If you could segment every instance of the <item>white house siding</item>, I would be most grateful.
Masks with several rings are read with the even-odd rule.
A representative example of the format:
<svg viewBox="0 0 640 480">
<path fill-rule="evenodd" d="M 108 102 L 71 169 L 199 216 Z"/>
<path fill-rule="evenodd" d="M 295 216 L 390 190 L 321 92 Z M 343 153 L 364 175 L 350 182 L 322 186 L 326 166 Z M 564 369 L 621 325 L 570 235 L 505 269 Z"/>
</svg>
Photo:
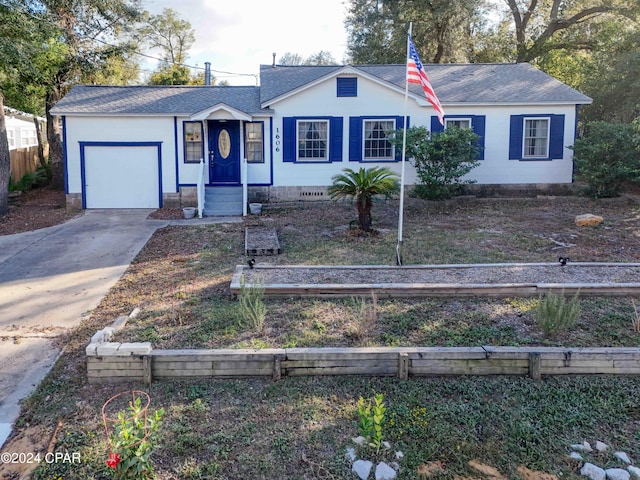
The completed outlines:
<svg viewBox="0 0 640 480">
<path fill-rule="evenodd" d="M 111 117 L 68 116 L 64 118 L 66 123 L 66 152 L 67 192 L 71 201 L 77 205 L 79 196 L 83 193 L 81 177 L 81 143 L 94 142 L 109 144 L 116 148 L 118 144 L 135 143 L 159 143 L 161 155 L 161 173 L 155 168 L 147 174 L 155 177 L 160 173 L 162 177 L 161 195 L 176 193 L 176 150 L 173 117 L 145 117 L 139 116 Z M 124 193 L 128 186 L 122 175 L 139 175 L 134 168 L 125 174 L 120 169 L 112 170 L 104 169 L 104 183 L 123 190 L 114 192 L 114 197 Z M 115 165 L 122 162 L 122 151 L 114 150 Z M 139 152 L 146 158 L 149 154 L 146 149 Z M 113 207 L 118 208 L 119 201 L 113 200 Z M 85 147 L 85 163 L 87 152 L 93 147 Z M 101 158 L 108 159 L 102 151 Z M 100 146 L 108 148 L 108 144 Z"/>
<path fill-rule="evenodd" d="M 275 148 L 282 150 L 281 139 L 274 139 L 274 143 L 273 147 L 271 143 L 273 136 L 271 133 L 271 119 L 268 117 L 256 117 L 251 121 L 256 122 L 263 122 L 263 153 L 264 163 L 249 163 L 247 173 L 249 185 L 259 185 L 266 186 L 271 185 L 272 180 L 271 177 L 271 151 L 275 153 Z M 281 142 L 276 146 L 275 143 L 278 143 L 278 140 Z"/>
<path fill-rule="evenodd" d="M 32 120 L 30 121 L 12 117 L 10 114 L 5 114 L 5 120 L 8 138 L 9 138 L 9 149 L 12 150 L 37 145 L 37 139 L 35 126 Z"/>
<path fill-rule="evenodd" d="M 573 165 L 572 152 L 569 148 L 574 142 L 576 109 L 573 105 L 519 106 L 487 106 L 471 108 L 452 107 L 446 109 L 446 114 L 465 114 L 472 113 L 486 115 L 486 127 L 484 160 L 466 177 L 474 180 L 479 184 L 547 184 L 572 183 Z M 512 115 L 529 115 L 561 114 L 565 116 L 563 142 L 564 146 L 562 159 L 546 160 L 509 160 L 509 149 L 510 120 Z"/>
<path fill-rule="evenodd" d="M 349 161 L 349 116 L 387 116 L 392 117 L 404 115 L 404 95 L 359 76 L 357 97 L 336 97 L 336 78 L 331 78 L 307 90 L 280 101 L 270 107 L 275 110 L 274 120 L 274 135 L 283 134 L 283 117 L 343 117 L 343 131 L 342 162 L 325 163 L 283 162 L 283 148 L 278 152 L 274 151 L 274 186 L 280 187 L 297 186 L 330 186 L 332 176 L 347 168 L 357 169 L 361 167 L 386 166 L 400 174 L 400 162 L 357 162 Z M 428 125 L 431 108 L 421 107 L 413 100 L 409 98 L 408 111 L 410 125 Z M 407 183 L 414 183 L 415 174 L 410 167 L 406 172 Z"/>
<path fill-rule="evenodd" d="M 505 106 L 480 105 L 472 106 L 445 106 L 446 115 L 485 115 L 485 146 L 484 157 L 479 166 L 470 173 L 469 178 L 480 184 L 533 184 L 572 183 L 572 154 L 567 147 L 573 144 L 575 124 L 575 105 L 549 105 L 540 106 L 509 105 Z M 322 163 L 284 162 L 282 149 L 273 152 L 274 187 L 326 186 L 331 184 L 331 177 L 346 167 L 356 169 L 362 166 L 387 166 L 400 174 L 400 162 L 349 162 L 349 116 L 402 116 L 404 112 L 404 93 L 396 91 L 359 76 L 357 97 L 336 97 L 336 79 L 332 78 L 271 105 L 276 113 L 273 120 L 273 136 L 282 135 L 284 117 L 343 117 L 343 146 L 341 162 Z M 556 160 L 509 160 L 510 119 L 512 115 L 524 114 L 564 114 L 564 145 L 563 158 Z M 434 111 L 430 105 L 421 106 L 410 96 L 407 111 L 410 126 L 424 125 L 429 129 Z M 407 164 L 405 179 L 406 184 L 414 184 L 416 179 L 415 171 L 411 164 Z"/>
</svg>

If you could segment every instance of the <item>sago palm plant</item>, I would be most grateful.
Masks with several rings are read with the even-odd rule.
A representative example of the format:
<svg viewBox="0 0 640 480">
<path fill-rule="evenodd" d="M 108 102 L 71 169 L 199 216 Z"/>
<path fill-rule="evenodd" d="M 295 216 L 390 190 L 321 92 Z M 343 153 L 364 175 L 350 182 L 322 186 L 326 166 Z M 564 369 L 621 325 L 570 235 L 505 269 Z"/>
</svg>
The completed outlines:
<svg viewBox="0 0 640 480">
<path fill-rule="evenodd" d="M 338 174 L 332 177 L 333 184 L 328 188 L 328 192 L 332 199 L 350 197 L 354 197 L 358 213 L 358 220 L 360 229 L 366 232 L 371 231 L 372 220 L 371 213 L 373 196 L 380 195 L 389 198 L 398 192 L 400 186 L 398 176 L 388 168 L 384 167 L 373 167 L 368 169 L 360 168 L 357 172 L 349 168 L 345 168 L 342 174 Z"/>
</svg>

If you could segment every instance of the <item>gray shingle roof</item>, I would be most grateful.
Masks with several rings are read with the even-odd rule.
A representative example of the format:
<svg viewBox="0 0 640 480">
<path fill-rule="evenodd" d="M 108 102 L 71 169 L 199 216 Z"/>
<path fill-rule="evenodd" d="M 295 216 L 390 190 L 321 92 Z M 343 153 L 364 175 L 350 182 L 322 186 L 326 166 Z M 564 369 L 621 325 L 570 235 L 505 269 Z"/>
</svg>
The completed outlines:
<svg viewBox="0 0 640 480">
<path fill-rule="evenodd" d="M 53 107 L 51 112 L 56 115 L 85 114 L 106 114 L 123 115 L 132 114 L 155 115 L 191 115 L 221 103 L 248 114 L 254 114 L 270 111 L 260 108 L 259 87 L 241 86 L 236 87 L 196 86 L 98 86 L 80 85 L 74 87 L 66 96 Z"/>
<path fill-rule="evenodd" d="M 261 87 L 239 86 L 75 86 L 51 111 L 54 115 L 93 114 L 191 115 L 221 103 L 248 114 L 271 113 L 273 111 L 260 107 L 279 97 L 318 80 L 336 75 L 347 67 L 338 65 L 328 66 L 281 66 L 261 65 Z M 530 104 L 560 103 L 591 104 L 590 98 L 532 66 L 524 63 L 514 64 L 426 64 L 425 69 L 442 105 L 453 104 L 521 103 Z M 349 67 L 403 90 L 405 79 L 405 65 L 360 65 Z M 420 85 L 410 84 L 410 91 L 419 96 L 423 95 Z"/>
<path fill-rule="evenodd" d="M 558 102 L 582 104 L 592 103 L 590 98 L 529 64 L 520 63 L 516 64 L 424 64 L 425 70 L 442 104 L 463 103 L 554 103 Z M 276 66 L 262 65 L 261 70 L 261 98 L 263 105 L 287 92 L 339 71 L 344 66 Z M 357 65 L 353 68 L 402 89 L 405 81 L 405 65 Z M 422 95 L 421 86 L 412 83 L 409 90 L 417 95 Z"/>
</svg>

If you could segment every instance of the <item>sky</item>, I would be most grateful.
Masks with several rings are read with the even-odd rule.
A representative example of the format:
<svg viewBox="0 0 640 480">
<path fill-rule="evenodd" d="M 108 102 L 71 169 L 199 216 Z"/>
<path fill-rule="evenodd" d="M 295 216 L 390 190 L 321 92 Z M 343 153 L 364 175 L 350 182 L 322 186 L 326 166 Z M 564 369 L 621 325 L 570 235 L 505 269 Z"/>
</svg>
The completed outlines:
<svg viewBox="0 0 640 480">
<path fill-rule="evenodd" d="M 145 0 L 142 6 L 152 14 L 161 14 L 164 8 L 171 8 L 178 12 L 180 18 L 189 21 L 195 32 L 196 40 L 190 51 L 186 64 L 203 67 L 206 61 L 211 62 L 212 74 L 219 80 L 226 80 L 231 85 L 256 85 L 260 64 L 272 64 L 274 51 L 278 60 L 287 52 L 300 54 L 304 58 L 322 50 L 330 52 L 339 64 L 344 62 L 347 37 L 344 22 L 346 7 L 343 0 L 323 0 L 319 1 L 297 0 Z M 157 67 L 157 62 L 148 59 L 142 68 L 152 70 Z"/>
</svg>

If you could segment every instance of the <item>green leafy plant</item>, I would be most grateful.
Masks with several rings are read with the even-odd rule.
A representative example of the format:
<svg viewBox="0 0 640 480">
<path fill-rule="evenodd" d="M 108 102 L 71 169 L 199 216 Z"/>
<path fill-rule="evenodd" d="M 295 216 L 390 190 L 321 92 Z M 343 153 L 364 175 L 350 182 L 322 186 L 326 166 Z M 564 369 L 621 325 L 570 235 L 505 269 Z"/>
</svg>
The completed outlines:
<svg viewBox="0 0 640 480">
<path fill-rule="evenodd" d="M 464 184 L 475 183 L 471 180 L 463 180 L 463 177 L 480 163 L 476 160 L 478 152 L 477 142 L 479 137 L 471 129 L 451 127 L 441 132 L 430 133 L 425 127 L 412 127 L 407 130 L 406 157 L 413 159 L 418 178 L 418 182 L 413 191 L 418 197 L 434 200 L 445 199 L 459 194 Z M 397 148 L 402 148 L 403 138 L 403 131 L 396 131 L 392 141 Z"/>
<path fill-rule="evenodd" d="M 142 406 L 141 397 L 137 396 L 134 401 L 130 402 L 128 411 L 119 411 L 109 440 L 111 451 L 109 457 L 106 462 L 107 466 L 113 469 L 114 478 L 118 480 L 149 480 L 155 478 L 151 456 L 156 444 L 156 436 L 164 411 L 163 409 L 158 410 L 151 416 L 147 416 L 146 407 Z"/>
<path fill-rule="evenodd" d="M 552 336 L 562 331 L 564 331 L 574 326 L 580 314 L 580 300 L 577 292 L 571 299 L 567 300 L 563 294 L 559 295 L 550 292 L 539 299 L 536 314 L 537 323 L 543 332 L 545 336 Z"/>
<path fill-rule="evenodd" d="M 585 182 L 588 187 L 588 194 L 594 198 L 617 197 L 627 182 L 640 182 L 640 122 L 637 120 L 631 124 L 620 124 L 604 122 L 593 122 L 587 125 L 585 136 L 577 140 L 573 147 L 577 178 Z"/>
<path fill-rule="evenodd" d="M 264 296 L 265 288 L 263 282 L 258 279 L 253 281 L 251 285 L 247 287 L 245 276 L 243 275 L 240 282 L 240 287 L 239 302 L 241 315 L 246 323 L 252 328 L 258 331 L 262 331 L 264 327 L 264 323 L 266 315 L 266 307 L 264 303 Z"/>
<path fill-rule="evenodd" d="M 399 192 L 399 177 L 388 168 L 378 167 L 373 167 L 368 169 L 360 168 L 357 172 L 349 168 L 342 169 L 344 173 L 332 176 L 333 183 L 328 188 L 328 193 L 332 199 L 351 197 L 355 198 L 358 214 L 358 221 L 360 229 L 365 232 L 370 232 L 372 228 L 372 218 L 371 214 L 373 197 L 380 195 L 388 198 Z"/>
<path fill-rule="evenodd" d="M 16 183 L 10 176 L 8 190 L 11 191 L 27 191 L 35 187 L 44 185 L 49 181 L 50 173 L 47 167 L 39 167 L 36 171 L 25 173 L 20 180 Z"/>
<path fill-rule="evenodd" d="M 373 404 L 370 400 L 366 401 L 361 396 L 357 402 L 358 424 L 360 435 L 366 439 L 368 445 L 376 450 L 376 455 L 379 451 L 383 440 L 383 426 L 385 419 L 386 408 L 384 403 L 382 394 L 376 394 L 373 399 Z"/>
</svg>

